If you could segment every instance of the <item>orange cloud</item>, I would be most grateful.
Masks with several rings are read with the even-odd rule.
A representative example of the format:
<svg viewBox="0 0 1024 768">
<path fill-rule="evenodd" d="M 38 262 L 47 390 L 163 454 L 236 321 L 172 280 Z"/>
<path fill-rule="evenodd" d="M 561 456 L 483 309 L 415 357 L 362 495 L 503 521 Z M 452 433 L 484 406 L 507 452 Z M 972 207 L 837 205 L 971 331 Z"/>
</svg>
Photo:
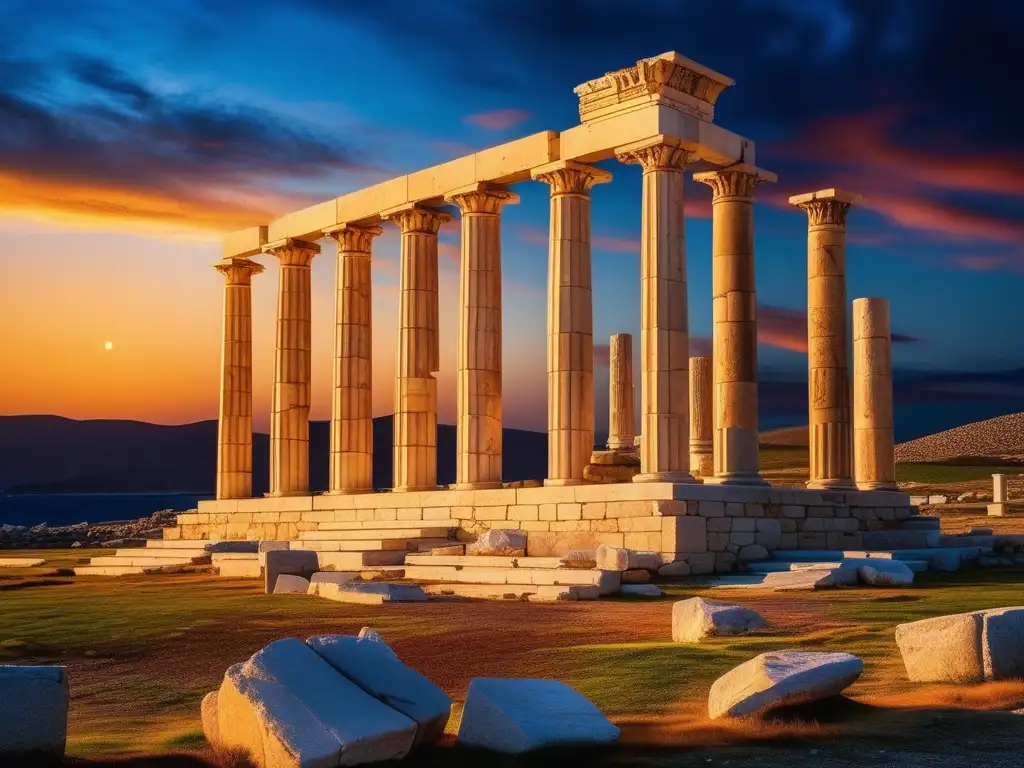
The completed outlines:
<svg viewBox="0 0 1024 768">
<path fill-rule="evenodd" d="M 519 109 L 507 108 L 472 114 L 462 118 L 465 123 L 489 130 L 500 131 L 509 129 L 524 122 L 532 117 L 532 113 Z"/>
</svg>

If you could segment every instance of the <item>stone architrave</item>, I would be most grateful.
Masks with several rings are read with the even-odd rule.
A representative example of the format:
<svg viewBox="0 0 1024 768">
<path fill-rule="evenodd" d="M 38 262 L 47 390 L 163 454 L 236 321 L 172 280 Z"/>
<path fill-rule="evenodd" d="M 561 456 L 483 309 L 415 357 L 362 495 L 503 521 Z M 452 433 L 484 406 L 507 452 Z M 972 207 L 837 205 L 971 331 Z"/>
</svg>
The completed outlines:
<svg viewBox="0 0 1024 768">
<path fill-rule="evenodd" d="M 689 462 L 689 346 L 684 209 L 684 171 L 691 156 L 675 139 L 660 136 L 653 140 L 616 149 L 616 155 L 620 162 L 641 165 L 643 172 L 641 263 L 641 471 L 633 481 L 693 482 Z"/>
<path fill-rule="evenodd" d="M 395 491 L 433 490 L 437 485 L 437 382 L 434 375 L 439 369 L 438 304 L 438 232 L 441 225 L 451 219 L 450 214 L 414 205 L 407 205 L 397 209 L 383 212 L 382 216 L 395 222 L 401 228 L 401 251 L 398 349 L 395 393 L 393 482 Z"/>
<path fill-rule="evenodd" d="M 699 478 L 708 479 L 714 475 L 713 449 L 713 373 L 712 357 L 690 357 L 689 362 L 690 434 L 689 450 L 690 454 L 690 468 Z"/>
<path fill-rule="evenodd" d="M 309 426 L 311 359 L 311 262 L 321 249 L 316 243 L 289 238 L 264 245 L 263 250 L 279 259 L 279 279 L 275 367 L 270 436 L 270 496 L 302 495 L 309 493 Z"/>
<path fill-rule="evenodd" d="M 713 307 L 714 413 L 713 432 L 714 477 L 704 481 L 722 484 L 767 484 L 759 475 L 758 454 L 757 331 L 757 308 L 754 251 L 754 190 L 763 181 L 775 182 L 776 176 L 746 163 L 715 171 L 695 174 L 694 179 L 711 187 L 713 191 Z"/>
<path fill-rule="evenodd" d="M 369 492 L 373 490 L 372 362 L 372 347 L 371 252 L 373 239 L 383 233 L 380 226 L 356 226 L 345 224 L 327 233 L 337 241 L 335 349 L 334 354 L 330 448 L 329 494 Z"/>
<path fill-rule="evenodd" d="M 807 212 L 809 219 L 808 250 L 808 353 L 809 375 L 809 458 L 810 468 L 808 489 L 841 490 L 854 488 L 851 467 L 852 450 L 848 361 L 845 243 L 847 210 L 862 201 L 861 196 L 832 188 L 789 198 L 791 204 Z"/>
<path fill-rule="evenodd" d="M 461 213 L 460 310 L 458 347 L 456 487 L 460 489 L 500 488 L 502 483 L 502 356 L 501 211 L 504 205 L 518 203 L 519 196 L 502 188 L 476 184 L 452 193 L 444 198 L 458 207 Z"/>
<path fill-rule="evenodd" d="M 547 485 L 567 485 L 581 483 L 594 446 L 593 335 L 592 309 L 590 191 L 594 185 L 612 180 L 609 172 L 579 163 L 558 161 L 532 169 L 532 178 L 550 185 L 550 223 L 547 360 L 548 382 L 548 441 L 549 449 Z"/>
<path fill-rule="evenodd" d="M 218 499 L 250 498 L 252 494 L 252 323 L 251 282 L 252 276 L 263 272 L 264 266 L 247 258 L 232 258 L 223 260 L 214 266 L 225 278 L 220 397 L 218 427 L 218 454 L 216 495 Z"/>
<path fill-rule="evenodd" d="M 635 453 L 635 408 L 633 376 L 632 336 L 628 334 L 615 334 L 610 337 L 609 352 L 609 434 L 607 444 L 608 450 Z"/>
<path fill-rule="evenodd" d="M 857 487 L 862 490 L 895 490 L 897 486 L 895 480 L 893 399 L 890 323 L 890 308 L 888 300 L 880 298 L 860 298 L 853 301 L 854 376 L 853 389 L 853 421 L 854 477 Z"/>
</svg>

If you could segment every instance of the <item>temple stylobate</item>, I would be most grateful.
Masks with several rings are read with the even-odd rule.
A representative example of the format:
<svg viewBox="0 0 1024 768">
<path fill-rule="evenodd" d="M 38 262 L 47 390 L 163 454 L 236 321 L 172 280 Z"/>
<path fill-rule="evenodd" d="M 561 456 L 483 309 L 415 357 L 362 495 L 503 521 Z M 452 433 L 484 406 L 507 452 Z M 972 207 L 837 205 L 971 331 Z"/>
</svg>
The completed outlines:
<svg viewBox="0 0 1024 768">
<path fill-rule="evenodd" d="M 538 133 L 360 190 L 227 236 L 217 268 L 226 278 L 216 502 L 202 502 L 196 519 L 179 521 L 185 537 L 298 539 L 322 525 L 395 524 L 408 520 L 454 520 L 465 533 L 507 526 L 530 532 L 528 554 L 547 554 L 604 543 L 660 552 L 671 560 L 714 552 L 715 570 L 730 570 L 736 551 L 764 538 L 793 547 L 852 544 L 857 523 L 754 524 L 772 504 L 804 509 L 821 503 L 903 509 L 906 497 L 891 490 L 891 434 L 887 338 L 882 332 L 859 344 L 874 355 L 861 400 L 872 414 L 858 419 L 858 483 L 883 490 L 857 491 L 853 481 L 849 379 L 846 369 L 845 214 L 856 195 L 827 190 L 790 199 L 808 213 L 811 465 L 809 490 L 774 490 L 760 475 L 758 461 L 757 332 L 753 207 L 756 189 L 776 176 L 756 166 L 755 143 L 714 123 L 715 103 L 733 80 L 671 51 L 577 86 L 580 123 L 565 130 Z M 502 212 L 519 200 L 514 185 L 543 183 L 550 195 L 547 325 L 548 470 L 542 487 L 507 488 L 502 482 Z M 640 412 L 633 424 L 631 381 L 613 382 L 614 451 L 638 455 L 632 483 L 593 484 L 584 475 L 594 450 L 593 300 L 591 274 L 591 196 L 614 182 L 612 171 L 594 164 L 612 160 L 642 169 L 639 346 Z M 373 493 L 371 268 L 374 241 L 389 226 L 401 234 L 397 357 L 394 384 L 393 480 L 390 494 Z M 440 335 L 438 320 L 438 231 L 456 214 L 461 222 L 457 356 L 457 468 L 455 485 L 437 488 L 437 418 Z M 251 279 L 263 270 L 257 257 L 275 256 L 279 276 L 270 451 L 271 489 L 265 498 L 252 497 Z M 690 174 L 713 191 L 711 254 L 714 291 L 712 359 L 690 357 L 684 179 Z M 309 484 L 310 359 L 317 353 L 333 359 L 329 490 L 312 494 Z M 311 264 L 326 237 L 337 240 L 334 351 L 311 347 Z"/>
</svg>

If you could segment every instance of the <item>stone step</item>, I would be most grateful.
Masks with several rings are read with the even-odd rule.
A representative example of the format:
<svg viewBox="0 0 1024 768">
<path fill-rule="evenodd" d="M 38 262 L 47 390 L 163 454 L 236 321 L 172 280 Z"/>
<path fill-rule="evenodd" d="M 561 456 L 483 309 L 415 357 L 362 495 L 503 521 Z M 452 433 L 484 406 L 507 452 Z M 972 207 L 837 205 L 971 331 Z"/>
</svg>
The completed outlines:
<svg viewBox="0 0 1024 768">
<path fill-rule="evenodd" d="M 900 522 L 902 530 L 910 530 L 921 531 L 940 530 L 941 526 L 941 518 L 933 516 L 916 516 Z"/>
<path fill-rule="evenodd" d="M 339 530 L 323 528 L 321 523 L 321 528 L 316 531 L 307 531 L 302 534 L 302 540 L 307 541 L 328 540 L 347 541 L 437 538 L 447 540 L 451 529 L 443 527 L 408 527 L 389 529 L 379 529 L 372 527 L 361 529 L 343 529 Z"/>
<path fill-rule="evenodd" d="M 510 585 L 443 583 L 445 584 L 426 584 L 420 585 L 428 595 L 485 599 L 499 599 L 524 600 L 540 591 L 542 587 L 535 585 L 514 584 Z"/>
<path fill-rule="evenodd" d="M 73 569 L 76 576 L 114 576 L 171 573 L 180 572 L 188 566 L 177 564 L 176 565 L 154 566 L 143 566 L 121 565 L 114 566 L 94 565 L 78 566 Z"/>
<path fill-rule="evenodd" d="M 539 569 L 556 569 L 562 567 L 561 557 L 520 557 L 456 555 L 444 556 L 424 555 L 408 555 L 405 562 L 409 565 L 449 566 L 472 568 L 513 568 L 517 567 Z"/>
<path fill-rule="evenodd" d="M 359 552 L 382 551 L 396 551 L 407 552 L 410 547 L 409 540 L 404 538 L 398 539 L 383 539 L 348 541 L 330 540 L 312 540 L 305 538 L 291 542 L 290 549 L 297 550 L 307 550 L 321 552 Z"/>
<path fill-rule="evenodd" d="M 137 566 L 159 567 L 177 565 L 204 565 L 210 563 L 210 557 L 206 556 L 191 558 L 186 557 L 180 558 L 121 557 L 96 557 L 90 559 L 89 565 L 98 565 L 104 567 Z"/>
<path fill-rule="evenodd" d="M 760 573 L 745 573 L 743 574 L 723 574 L 713 578 L 706 582 L 705 585 L 713 589 L 718 588 L 755 588 L 762 585 L 766 574 Z"/>
<path fill-rule="evenodd" d="M 450 582 L 470 584 L 520 584 L 578 586 L 598 586 L 604 584 L 610 587 L 617 574 L 598 570 L 533 568 L 470 568 L 451 566 L 410 565 L 407 556 L 405 570 L 405 579 Z"/>
<path fill-rule="evenodd" d="M 800 570 L 811 568 L 836 568 L 841 566 L 841 561 L 803 562 L 782 561 L 771 560 L 748 564 L 746 573 L 753 573 L 762 574 Z M 916 572 L 921 572 L 929 570 L 931 566 L 930 560 L 920 559 L 898 559 Z M 890 558 L 876 558 L 880 559 L 892 559 Z"/>
<path fill-rule="evenodd" d="M 218 561 L 214 560 L 214 564 L 218 569 L 218 576 L 226 578 L 247 578 L 258 579 L 262 577 L 263 573 L 263 568 L 255 558 L 251 560 L 229 559 Z"/>
<path fill-rule="evenodd" d="M 939 547 L 941 533 L 937 530 L 889 530 L 887 531 L 870 531 L 862 534 L 862 543 L 865 549 L 870 550 L 909 549 L 930 548 Z"/>
<path fill-rule="evenodd" d="M 146 541 L 146 549 L 160 549 L 193 548 L 204 549 L 207 544 L 214 543 L 209 540 L 202 539 L 182 540 L 152 539 Z"/>
<path fill-rule="evenodd" d="M 214 565 L 218 565 L 228 561 L 235 561 L 258 562 L 259 557 L 259 553 L 247 553 L 224 552 L 220 553 L 213 553 L 211 557 L 211 561 Z"/>
<path fill-rule="evenodd" d="M 318 552 L 319 569 L 327 571 L 351 571 L 378 566 L 401 566 L 407 553 L 402 550 L 386 550 L 382 551 L 342 552 Z"/>
<path fill-rule="evenodd" d="M 318 531 L 379 530 L 414 528 L 419 527 L 445 529 L 456 529 L 460 527 L 460 522 L 455 520 L 440 520 L 418 521 L 400 520 L 396 521 L 358 521 L 336 522 L 323 522 L 318 524 Z"/>
<path fill-rule="evenodd" d="M 111 557 L 121 558 L 126 557 L 142 557 L 160 560 L 170 560 L 203 557 L 210 558 L 210 553 L 203 549 L 186 548 L 168 549 L 128 548 L 118 548 Z"/>
</svg>

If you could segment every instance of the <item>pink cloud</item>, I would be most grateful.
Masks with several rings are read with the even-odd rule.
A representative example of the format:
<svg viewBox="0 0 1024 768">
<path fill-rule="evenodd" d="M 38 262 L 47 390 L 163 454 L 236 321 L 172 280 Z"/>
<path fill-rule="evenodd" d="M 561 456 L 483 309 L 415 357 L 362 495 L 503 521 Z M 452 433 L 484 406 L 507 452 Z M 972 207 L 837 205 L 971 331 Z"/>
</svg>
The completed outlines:
<svg viewBox="0 0 1024 768">
<path fill-rule="evenodd" d="M 596 344 L 593 346 L 594 362 L 594 366 L 603 366 L 607 367 L 610 363 L 610 349 L 608 344 Z"/>
<path fill-rule="evenodd" d="M 639 238 L 627 238 L 611 236 L 592 236 L 591 244 L 593 248 L 604 251 L 619 253 L 625 253 L 640 254 L 640 243 Z"/>
<path fill-rule="evenodd" d="M 520 109 L 508 108 L 473 114 L 467 116 L 462 119 L 465 123 L 489 130 L 500 131 L 509 129 L 531 118 L 532 114 Z"/>
<path fill-rule="evenodd" d="M 438 254 L 440 259 L 456 264 L 459 264 L 461 256 L 460 251 L 460 245 L 446 242 L 439 242 L 438 247 Z"/>
</svg>

